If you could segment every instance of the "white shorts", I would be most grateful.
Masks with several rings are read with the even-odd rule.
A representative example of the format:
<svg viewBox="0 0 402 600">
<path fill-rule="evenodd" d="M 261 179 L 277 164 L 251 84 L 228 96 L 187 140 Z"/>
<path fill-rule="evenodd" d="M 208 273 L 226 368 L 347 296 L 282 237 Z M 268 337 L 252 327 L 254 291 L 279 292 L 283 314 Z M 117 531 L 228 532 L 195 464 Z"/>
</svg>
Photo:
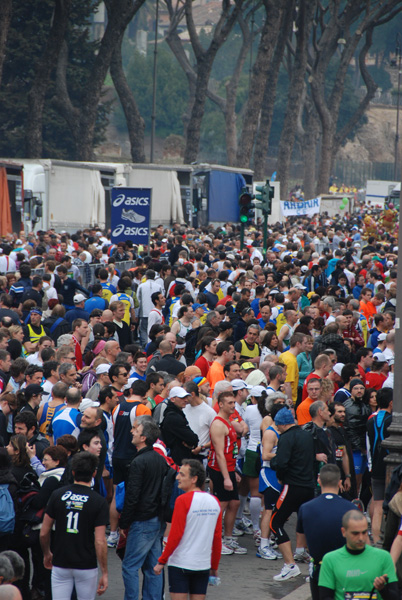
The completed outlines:
<svg viewBox="0 0 402 600">
<path fill-rule="evenodd" d="M 96 595 L 97 588 L 98 572 L 98 568 L 90 569 L 70 569 L 53 566 L 52 571 L 51 578 L 52 594 L 53 600 L 71 600 L 71 595 L 75 584 L 75 586 L 78 600 L 94 600 Z"/>
</svg>

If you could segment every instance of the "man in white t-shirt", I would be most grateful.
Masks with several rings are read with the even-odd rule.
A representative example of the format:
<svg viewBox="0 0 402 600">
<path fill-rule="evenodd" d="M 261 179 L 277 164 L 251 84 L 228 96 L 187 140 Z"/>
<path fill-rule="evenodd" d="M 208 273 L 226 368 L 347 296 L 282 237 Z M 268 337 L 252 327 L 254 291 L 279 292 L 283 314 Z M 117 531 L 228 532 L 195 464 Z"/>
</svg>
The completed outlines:
<svg viewBox="0 0 402 600">
<path fill-rule="evenodd" d="M 197 447 L 192 452 L 195 458 L 202 460 L 207 459 L 209 449 L 211 444 L 210 435 L 210 427 L 213 421 L 216 416 L 216 412 L 199 396 L 199 389 L 197 383 L 190 381 L 184 385 L 185 390 L 190 394 L 187 405 L 183 410 L 192 431 L 198 435 L 199 443 Z"/>
</svg>

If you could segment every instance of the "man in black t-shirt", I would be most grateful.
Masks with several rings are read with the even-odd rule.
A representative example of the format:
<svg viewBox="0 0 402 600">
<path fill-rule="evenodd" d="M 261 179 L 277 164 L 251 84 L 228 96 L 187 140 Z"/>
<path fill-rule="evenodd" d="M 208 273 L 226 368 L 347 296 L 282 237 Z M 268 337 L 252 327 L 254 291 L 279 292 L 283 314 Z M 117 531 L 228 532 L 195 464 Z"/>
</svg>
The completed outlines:
<svg viewBox="0 0 402 600">
<path fill-rule="evenodd" d="M 52 593 L 54 598 L 70 596 L 75 585 L 78 597 L 92 598 L 105 592 L 108 586 L 107 557 L 107 549 L 105 531 L 109 518 L 109 511 L 106 499 L 90 488 L 92 479 L 96 473 L 98 458 L 88 452 L 81 452 L 73 457 L 71 464 L 74 480 L 72 485 L 65 486 L 55 491 L 48 502 L 40 535 L 40 540 L 44 556 L 44 566 L 52 571 Z M 54 523 L 55 530 L 51 551 L 50 544 L 50 535 Z M 98 562 L 102 573 L 97 586 L 98 570 Z"/>
</svg>

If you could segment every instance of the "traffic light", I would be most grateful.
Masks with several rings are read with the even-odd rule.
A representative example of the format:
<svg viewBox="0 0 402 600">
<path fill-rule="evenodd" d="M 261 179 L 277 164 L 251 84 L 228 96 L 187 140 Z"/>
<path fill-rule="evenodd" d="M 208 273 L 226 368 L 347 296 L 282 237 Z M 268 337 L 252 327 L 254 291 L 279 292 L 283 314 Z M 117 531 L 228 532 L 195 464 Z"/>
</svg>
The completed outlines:
<svg viewBox="0 0 402 600">
<path fill-rule="evenodd" d="M 243 225 L 252 221 L 253 215 L 253 211 L 254 207 L 252 204 L 253 197 L 248 191 L 246 187 L 243 187 L 239 196 L 240 216 L 240 221 Z"/>
<path fill-rule="evenodd" d="M 256 208 L 260 208 L 262 211 L 268 215 L 272 213 L 272 200 L 274 196 L 274 188 L 270 184 L 268 179 L 264 186 L 256 186 L 256 191 L 259 192 L 256 196 L 256 199 L 260 201 L 259 204 L 255 204 Z"/>
</svg>

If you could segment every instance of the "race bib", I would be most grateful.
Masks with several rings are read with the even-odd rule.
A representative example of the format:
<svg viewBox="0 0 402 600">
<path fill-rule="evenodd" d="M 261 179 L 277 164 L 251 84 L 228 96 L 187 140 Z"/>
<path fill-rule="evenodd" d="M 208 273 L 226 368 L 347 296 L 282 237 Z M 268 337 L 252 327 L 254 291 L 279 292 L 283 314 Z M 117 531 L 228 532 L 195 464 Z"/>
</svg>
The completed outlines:
<svg viewBox="0 0 402 600">
<path fill-rule="evenodd" d="M 364 592 L 360 591 L 352 592 L 345 592 L 344 595 L 344 599 L 347 600 L 377 600 L 378 596 L 375 590 L 371 591 L 373 592 Z"/>
</svg>

